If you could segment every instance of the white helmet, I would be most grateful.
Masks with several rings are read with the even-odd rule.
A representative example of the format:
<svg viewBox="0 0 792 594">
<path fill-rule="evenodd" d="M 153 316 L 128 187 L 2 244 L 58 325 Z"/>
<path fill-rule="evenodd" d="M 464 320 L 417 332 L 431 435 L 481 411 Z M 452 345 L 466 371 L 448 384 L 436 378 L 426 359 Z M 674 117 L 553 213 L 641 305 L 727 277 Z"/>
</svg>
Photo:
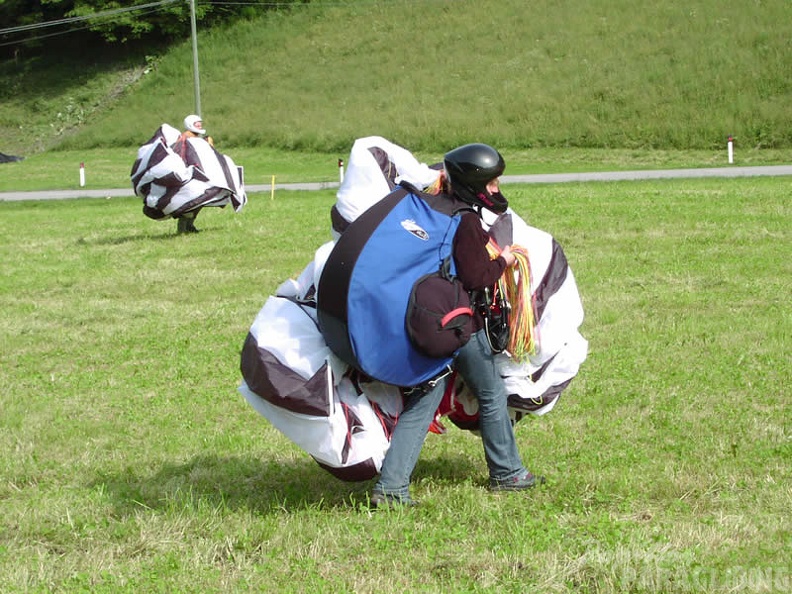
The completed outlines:
<svg viewBox="0 0 792 594">
<path fill-rule="evenodd" d="M 207 131 L 203 130 L 202 119 L 199 115 L 192 115 L 188 115 L 184 120 L 184 127 L 188 130 L 194 133 L 201 135 L 205 135 Z"/>
</svg>

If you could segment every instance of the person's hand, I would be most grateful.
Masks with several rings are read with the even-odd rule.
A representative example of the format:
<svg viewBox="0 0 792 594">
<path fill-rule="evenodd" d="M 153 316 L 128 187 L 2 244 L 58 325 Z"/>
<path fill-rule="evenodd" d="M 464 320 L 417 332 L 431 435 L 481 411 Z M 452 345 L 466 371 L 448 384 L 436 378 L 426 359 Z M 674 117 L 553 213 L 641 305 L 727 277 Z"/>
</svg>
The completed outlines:
<svg viewBox="0 0 792 594">
<path fill-rule="evenodd" d="M 514 265 L 516 261 L 516 257 L 511 250 L 511 245 L 507 246 L 501 251 L 500 256 L 503 257 L 506 263 L 507 267 L 510 267 Z"/>
</svg>

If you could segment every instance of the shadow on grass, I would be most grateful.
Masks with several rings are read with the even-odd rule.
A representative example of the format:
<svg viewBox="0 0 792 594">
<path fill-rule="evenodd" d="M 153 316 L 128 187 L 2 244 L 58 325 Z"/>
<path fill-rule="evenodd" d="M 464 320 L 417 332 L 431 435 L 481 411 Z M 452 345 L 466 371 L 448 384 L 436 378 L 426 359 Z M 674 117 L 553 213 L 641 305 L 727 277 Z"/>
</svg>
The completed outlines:
<svg viewBox="0 0 792 594">
<path fill-rule="evenodd" d="M 95 245 L 118 245 L 146 240 L 147 241 L 172 241 L 170 240 L 189 241 L 195 234 L 178 234 L 170 228 L 162 233 L 145 233 L 132 235 L 103 237 L 94 240 L 92 239 L 81 238 L 76 241 L 78 245 L 94 244 Z M 200 234 L 206 234 L 207 230 L 201 229 Z"/>
<path fill-rule="evenodd" d="M 248 509 L 260 513 L 291 511 L 313 507 L 352 507 L 365 500 L 369 482 L 355 483 L 344 482 L 334 477 L 309 458 L 303 460 L 286 462 L 264 461 L 255 458 L 225 457 L 204 455 L 181 464 L 165 464 L 152 475 L 142 475 L 137 469 L 129 468 L 123 474 L 98 477 L 92 487 L 105 489 L 120 515 L 131 515 L 143 509 L 166 510 L 185 507 L 208 508 Z"/>
<path fill-rule="evenodd" d="M 288 512 L 311 508 L 320 509 L 354 508 L 367 505 L 369 491 L 376 481 L 346 482 L 338 479 L 309 458 L 287 462 L 265 461 L 254 458 L 206 456 L 198 456 L 183 464 L 166 464 L 153 474 L 147 476 L 132 467 L 120 474 L 100 476 L 89 486 L 102 490 L 110 497 L 118 515 L 126 516 L 138 513 L 143 509 L 165 511 L 189 507 L 197 509 L 243 509 L 262 514 Z M 420 459 L 413 479 L 419 481 L 428 480 L 439 483 L 459 483 L 469 481 L 477 472 L 471 461 L 462 456 L 451 459 L 427 457 Z"/>
<path fill-rule="evenodd" d="M 413 483 L 430 482 L 436 485 L 454 485 L 466 483 L 481 487 L 486 487 L 488 480 L 486 467 L 482 450 L 480 464 L 472 457 L 460 453 L 451 455 L 447 452 L 431 455 L 422 454 L 413 474 Z"/>
</svg>

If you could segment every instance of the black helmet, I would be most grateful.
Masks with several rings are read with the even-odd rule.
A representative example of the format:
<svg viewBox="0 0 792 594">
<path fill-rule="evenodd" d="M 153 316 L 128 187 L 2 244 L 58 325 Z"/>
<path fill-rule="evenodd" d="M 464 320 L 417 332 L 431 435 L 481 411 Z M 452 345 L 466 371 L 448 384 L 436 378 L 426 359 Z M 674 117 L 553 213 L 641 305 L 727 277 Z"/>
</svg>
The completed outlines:
<svg viewBox="0 0 792 594">
<path fill-rule="evenodd" d="M 451 190 L 460 199 L 469 204 L 486 208 L 497 214 L 504 213 L 508 206 L 508 202 L 501 193 L 492 194 L 486 190 L 487 184 L 501 175 L 505 168 L 505 161 L 498 151 L 489 145 L 478 143 L 474 143 L 461 146 L 446 153 L 443 164 L 451 185 Z"/>
</svg>

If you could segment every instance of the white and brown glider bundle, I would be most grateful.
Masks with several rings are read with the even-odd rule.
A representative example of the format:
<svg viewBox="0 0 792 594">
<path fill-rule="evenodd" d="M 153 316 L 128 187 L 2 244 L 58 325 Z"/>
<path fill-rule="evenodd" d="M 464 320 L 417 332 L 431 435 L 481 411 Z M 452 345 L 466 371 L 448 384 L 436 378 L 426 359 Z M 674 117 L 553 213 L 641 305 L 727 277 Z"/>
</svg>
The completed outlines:
<svg viewBox="0 0 792 594">
<path fill-rule="evenodd" d="M 180 216 L 188 212 L 207 207 L 224 207 L 230 204 L 236 213 L 246 204 L 247 200 L 244 184 L 242 168 L 235 165 L 231 158 L 218 152 L 204 138 L 183 136 L 172 126 L 164 123 L 149 141 L 139 148 L 131 173 L 131 180 L 136 195 L 144 200 L 143 213 L 154 220 Z"/>
<path fill-rule="evenodd" d="M 349 159 L 349 168 L 331 213 L 331 227 L 334 239 L 317 249 L 315 256 L 297 279 L 288 279 L 267 300 L 254 321 L 242 349 L 240 394 L 284 435 L 313 457 L 321 466 L 342 480 L 369 480 L 379 472 L 393 428 L 402 409 L 402 389 L 367 378 L 332 353 L 319 329 L 316 301 L 322 271 L 337 238 L 349 223 L 388 193 L 401 180 L 423 188 L 436 178 L 438 168 L 419 163 L 408 151 L 378 136 L 356 140 Z M 575 280 L 562 249 L 550 234 L 527 225 L 511 208 L 507 212 L 509 240 L 523 247 L 530 257 L 531 293 L 534 301 L 536 349 L 519 363 L 506 354 L 498 355 L 501 372 L 509 392 L 509 410 L 516 423 L 527 414 L 541 415 L 551 411 L 587 356 L 588 344 L 579 331 L 584 315 Z M 446 417 L 463 429 L 475 430 L 478 425 L 478 404 L 459 377 L 450 383 L 431 430 L 442 433 L 441 418 Z M 485 217 L 486 229 L 496 221 Z"/>
</svg>

